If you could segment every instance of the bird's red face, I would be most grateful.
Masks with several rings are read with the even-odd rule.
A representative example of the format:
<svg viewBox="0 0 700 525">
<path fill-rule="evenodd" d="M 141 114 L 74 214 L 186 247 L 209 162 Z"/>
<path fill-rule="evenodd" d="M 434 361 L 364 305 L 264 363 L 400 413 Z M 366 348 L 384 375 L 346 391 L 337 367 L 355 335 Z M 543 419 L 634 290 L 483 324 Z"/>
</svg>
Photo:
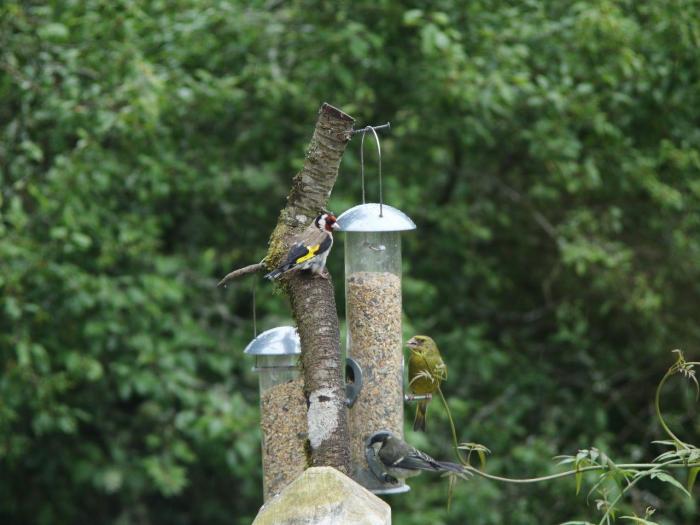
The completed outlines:
<svg viewBox="0 0 700 525">
<path fill-rule="evenodd" d="M 330 213 L 324 213 L 317 218 L 316 223 L 319 229 L 329 231 L 327 232 L 332 232 L 340 229 L 340 227 L 335 216 Z"/>
</svg>

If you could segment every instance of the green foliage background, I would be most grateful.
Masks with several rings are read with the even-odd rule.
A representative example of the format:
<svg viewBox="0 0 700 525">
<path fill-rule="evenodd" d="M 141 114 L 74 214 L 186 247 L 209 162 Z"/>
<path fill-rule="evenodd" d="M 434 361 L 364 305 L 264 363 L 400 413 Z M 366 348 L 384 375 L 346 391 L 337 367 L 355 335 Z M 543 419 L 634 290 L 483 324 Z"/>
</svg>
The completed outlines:
<svg viewBox="0 0 700 525">
<path fill-rule="evenodd" d="M 358 124 L 392 122 L 392 131 L 383 135 L 386 199 L 412 216 L 419 230 L 405 235 L 405 330 L 435 335 L 451 370 L 445 390 L 457 419 L 461 440 L 485 443 L 493 452 L 488 471 L 516 477 L 554 472 L 551 456 L 595 445 L 617 460 L 649 460 L 659 451 L 647 443 L 662 436 L 652 414 L 653 388 L 673 359 L 668 350 L 680 347 L 697 359 L 700 266 L 700 11 L 694 1 L 367 1 L 349 3 L 206 0 L 55 0 L 47 2 L 4 0 L 0 8 L 0 519 L 4 523 L 70 524 L 250 523 L 261 503 L 257 381 L 241 351 L 252 335 L 250 278 L 218 291 L 213 285 L 227 270 L 260 260 L 293 174 L 299 169 L 320 103 L 326 100 L 354 116 Z M 447 482 L 424 475 L 412 482 L 413 493 L 391 500 L 396 524 L 545 524 L 596 516 L 595 505 L 575 496 L 573 479 L 532 486 L 509 486 L 478 480 L 458 485 L 450 514 L 445 509 Z M 627 513 L 653 505 L 660 524 L 697 524 L 698 501 L 648 482 L 633 492 Z M 700 425 L 690 391 L 676 382 L 664 400 L 671 421 L 686 440 L 697 443 Z M 339 212 L 359 201 L 359 140 L 350 142 L 330 207 Z M 431 410 L 431 436 L 406 434 L 412 443 L 439 457 L 450 457 L 448 426 L 437 404 Z M 262 329 L 290 321 L 284 299 L 260 283 L 257 315 Z M 342 248 L 339 241 L 330 262 L 342 315 Z M 374 156 L 368 147 L 369 193 L 375 195 Z"/>
</svg>

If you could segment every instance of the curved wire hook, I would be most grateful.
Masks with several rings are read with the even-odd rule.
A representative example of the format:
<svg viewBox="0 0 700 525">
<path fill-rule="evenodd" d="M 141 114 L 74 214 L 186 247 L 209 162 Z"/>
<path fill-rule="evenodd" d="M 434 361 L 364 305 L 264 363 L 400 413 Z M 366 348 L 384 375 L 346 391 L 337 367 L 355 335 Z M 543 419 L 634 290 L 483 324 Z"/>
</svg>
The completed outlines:
<svg viewBox="0 0 700 525">
<path fill-rule="evenodd" d="M 365 194 L 364 169 L 364 139 L 367 131 L 371 130 L 374 136 L 378 153 L 378 165 L 379 185 L 380 217 L 383 217 L 383 197 L 382 174 L 381 152 L 381 148 L 377 132 L 373 126 L 367 126 L 362 130 L 360 159 L 361 163 L 362 198 L 363 205 L 366 203 Z"/>
</svg>

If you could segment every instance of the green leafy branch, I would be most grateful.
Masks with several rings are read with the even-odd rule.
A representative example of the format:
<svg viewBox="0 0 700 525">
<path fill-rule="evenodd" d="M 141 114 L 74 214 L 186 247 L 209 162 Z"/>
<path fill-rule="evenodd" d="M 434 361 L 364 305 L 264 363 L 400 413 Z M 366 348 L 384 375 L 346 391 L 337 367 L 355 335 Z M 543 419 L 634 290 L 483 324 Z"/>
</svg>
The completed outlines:
<svg viewBox="0 0 700 525">
<path fill-rule="evenodd" d="M 627 493 L 642 480 L 647 478 L 657 480 L 671 485 L 690 498 L 700 467 L 700 449 L 683 441 L 670 429 L 663 416 L 660 400 L 662 390 L 668 379 L 677 373 L 694 383 L 696 391 L 696 400 L 700 395 L 700 389 L 694 367 L 700 363 L 686 361 L 680 350 L 673 350 L 677 355 L 677 360 L 668 370 L 657 386 L 655 400 L 656 413 L 663 430 L 670 439 L 652 442 L 672 448 L 654 459 L 652 463 L 615 464 L 606 454 L 595 448 L 579 450 L 576 455 L 555 456 L 559 465 L 573 465 L 572 469 L 563 472 L 532 478 L 513 478 L 498 476 L 484 472 L 486 457 L 490 452 L 485 446 L 477 443 L 458 443 L 457 434 L 449 406 L 439 386 L 437 391 L 448 416 L 456 456 L 468 472 L 490 480 L 508 483 L 522 484 L 543 482 L 571 476 L 575 477 L 577 496 L 581 490 L 584 473 L 598 470 L 601 474 L 588 493 L 587 500 L 595 492 L 599 497 L 596 501 L 596 508 L 604 513 L 597 525 L 609 525 L 615 520 L 617 507 Z M 619 518 L 643 525 L 655 525 L 650 519 L 656 509 L 647 507 L 644 517 L 634 516 L 622 516 Z M 674 469 L 688 469 L 688 477 L 686 487 L 669 473 Z M 473 453 L 479 457 L 481 470 L 472 466 L 471 460 Z M 448 509 L 456 479 L 451 478 L 448 497 Z M 570 521 L 561 525 L 594 525 L 589 522 Z M 618 490 L 614 498 L 609 498 L 610 492 L 607 487 L 612 484 Z"/>
</svg>

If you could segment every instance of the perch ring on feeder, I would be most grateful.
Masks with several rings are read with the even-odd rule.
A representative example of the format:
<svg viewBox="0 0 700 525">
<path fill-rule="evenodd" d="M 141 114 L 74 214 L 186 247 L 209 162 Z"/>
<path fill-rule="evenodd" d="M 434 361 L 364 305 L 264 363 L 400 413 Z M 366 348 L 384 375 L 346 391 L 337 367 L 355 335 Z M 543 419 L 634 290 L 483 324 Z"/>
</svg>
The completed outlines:
<svg viewBox="0 0 700 525">
<path fill-rule="evenodd" d="M 346 384 L 345 388 L 346 398 L 346 405 L 349 409 L 353 406 L 362 388 L 363 382 L 363 377 L 362 370 L 358 363 L 352 358 L 348 357 L 346 360 Z"/>
</svg>

